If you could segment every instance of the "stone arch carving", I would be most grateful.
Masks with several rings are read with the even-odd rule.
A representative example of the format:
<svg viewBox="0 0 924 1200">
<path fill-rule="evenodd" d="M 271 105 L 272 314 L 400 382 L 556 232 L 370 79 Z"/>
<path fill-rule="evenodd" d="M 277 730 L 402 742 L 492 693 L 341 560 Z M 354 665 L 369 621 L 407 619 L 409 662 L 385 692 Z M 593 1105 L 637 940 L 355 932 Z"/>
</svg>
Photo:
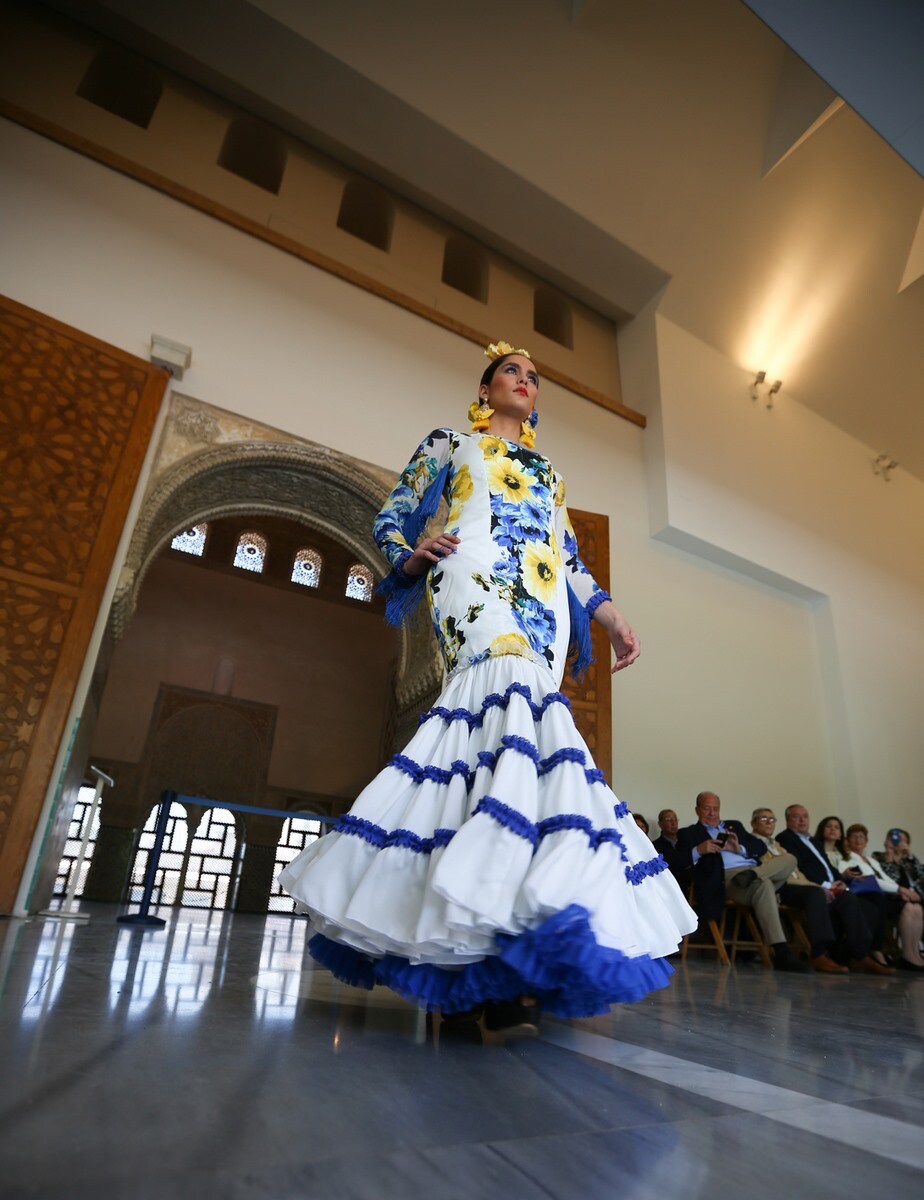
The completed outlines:
<svg viewBox="0 0 924 1200">
<path fill-rule="evenodd" d="M 387 569 L 371 538 L 371 524 L 389 490 L 364 462 L 325 447 L 305 443 L 262 441 L 233 442 L 195 451 L 157 477 L 143 503 L 114 596 L 108 630 L 114 641 L 122 637 L 136 606 L 138 594 L 150 564 L 179 529 L 224 516 L 250 514 L 284 515 L 325 533 L 346 546 L 381 579 Z M 409 625 L 402 629 L 395 692 L 397 705 L 396 742 L 408 739 L 418 713 L 439 693 L 443 679 L 442 664 L 426 610 L 422 605 Z"/>
</svg>

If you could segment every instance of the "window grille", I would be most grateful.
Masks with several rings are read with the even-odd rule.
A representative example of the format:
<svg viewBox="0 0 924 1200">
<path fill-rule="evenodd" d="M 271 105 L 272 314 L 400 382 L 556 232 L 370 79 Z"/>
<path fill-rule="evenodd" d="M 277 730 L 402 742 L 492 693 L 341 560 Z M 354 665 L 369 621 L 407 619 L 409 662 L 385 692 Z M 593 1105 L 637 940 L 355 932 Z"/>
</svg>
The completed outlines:
<svg viewBox="0 0 924 1200">
<path fill-rule="evenodd" d="M 371 569 L 361 564 L 353 564 L 349 569 L 345 591 L 345 595 L 349 598 L 365 602 L 371 602 L 373 591 L 373 578 Z"/>
<path fill-rule="evenodd" d="M 171 540 L 171 548 L 189 554 L 201 557 L 204 553 L 208 526 L 203 523 L 180 532 Z"/>
<path fill-rule="evenodd" d="M 242 533 L 239 539 L 233 563 L 235 567 L 256 573 L 262 573 L 264 568 L 267 549 L 267 540 L 260 534 L 253 531 Z"/>
<path fill-rule="evenodd" d="M 322 564 L 322 555 L 316 550 L 308 548 L 298 549 L 295 556 L 291 576 L 291 581 L 311 588 L 318 588 L 320 583 Z"/>
</svg>

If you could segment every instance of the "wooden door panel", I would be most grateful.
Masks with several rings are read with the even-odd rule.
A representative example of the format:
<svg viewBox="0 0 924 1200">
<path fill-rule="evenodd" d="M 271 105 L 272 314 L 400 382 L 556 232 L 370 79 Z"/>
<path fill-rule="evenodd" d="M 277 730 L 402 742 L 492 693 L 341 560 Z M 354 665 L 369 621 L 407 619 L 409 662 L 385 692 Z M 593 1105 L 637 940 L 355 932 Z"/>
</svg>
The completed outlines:
<svg viewBox="0 0 924 1200">
<path fill-rule="evenodd" d="M 611 782 L 612 758 L 612 743 L 611 650 L 609 640 L 600 625 L 592 621 L 591 628 L 594 661 L 585 673 L 580 684 L 576 684 L 567 671 L 562 689 L 569 696 L 576 725 L 594 757 L 596 764 Z M 609 590 L 610 580 L 608 516 L 569 508 L 569 514 L 577 540 L 581 557 L 590 572 L 601 588 Z"/>
<path fill-rule="evenodd" d="M 0 912 L 9 912 L 13 905 L 121 532 L 168 378 L 164 371 L 9 299 L 0 296 Z"/>
</svg>

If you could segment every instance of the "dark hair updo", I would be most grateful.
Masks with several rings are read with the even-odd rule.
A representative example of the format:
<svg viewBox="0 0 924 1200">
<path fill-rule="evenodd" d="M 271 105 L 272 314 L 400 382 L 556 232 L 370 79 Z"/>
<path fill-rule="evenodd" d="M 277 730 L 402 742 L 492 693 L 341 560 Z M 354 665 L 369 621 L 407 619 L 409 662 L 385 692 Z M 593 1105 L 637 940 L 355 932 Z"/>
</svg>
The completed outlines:
<svg viewBox="0 0 924 1200">
<path fill-rule="evenodd" d="M 484 371 L 479 383 L 479 387 L 489 385 L 497 369 L 508 359 L 517 355 L 520 353 L 515 351 L 510 353 L 500 356 L 490 362 Z M 528 357 L 525 355 L 518 355 L 522 357 Z M 533 366 L 534 371 L 536 366 Z M 538 371 L 536 373 L 538 377 Z"/>
</svg>

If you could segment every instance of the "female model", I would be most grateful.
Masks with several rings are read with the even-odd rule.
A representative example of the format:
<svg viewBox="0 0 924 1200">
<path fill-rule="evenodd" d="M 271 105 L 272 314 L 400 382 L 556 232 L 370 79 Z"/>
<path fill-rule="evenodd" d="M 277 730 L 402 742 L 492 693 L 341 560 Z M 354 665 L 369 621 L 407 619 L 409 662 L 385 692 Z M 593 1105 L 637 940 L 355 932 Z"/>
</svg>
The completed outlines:
<svg viewBox="0 0 924 1200">
<path fill-rule="evenodd" d="M 697 922 L 666 865 L 596 768 L 559 687 L 570 648 L 577 673 L 590 662 L 589 619 L 602 624 L 615 650 L 615 672 L 629 667 L 639 656 L 639 642 L 623 616 L 583 566 L 565 506 L 565 486 L 549 461 L 533 449 L 539 376 L 527 352 L 499 342 L 485 352 L 491 359 L 471 408 L 472 433 L 438 428 L 422 441 L 374 524 L 374 538 L 393 568 L 383 584 L 390 621 L 405 620 L 425 592 L 447 672 L 447 686 L 409 743 L 362 792 L 348 814 L 285 869 L 279 881 L 308 911 L 313 932 L 309 952 L 344 982 L 369 988 L 378 982 L 443 1015 L 488 1008 L 489 1027 L 521 1022 L 521 1004 L 538 1004 L 560 1017 L 604 1013 L 613 1002 L 636 1000 L 666 983 L 672 970 L 664 960 Z M 444 498 L 450 507 L 442 533 L 428 537 L 425 527 Z"/>
</svg>

